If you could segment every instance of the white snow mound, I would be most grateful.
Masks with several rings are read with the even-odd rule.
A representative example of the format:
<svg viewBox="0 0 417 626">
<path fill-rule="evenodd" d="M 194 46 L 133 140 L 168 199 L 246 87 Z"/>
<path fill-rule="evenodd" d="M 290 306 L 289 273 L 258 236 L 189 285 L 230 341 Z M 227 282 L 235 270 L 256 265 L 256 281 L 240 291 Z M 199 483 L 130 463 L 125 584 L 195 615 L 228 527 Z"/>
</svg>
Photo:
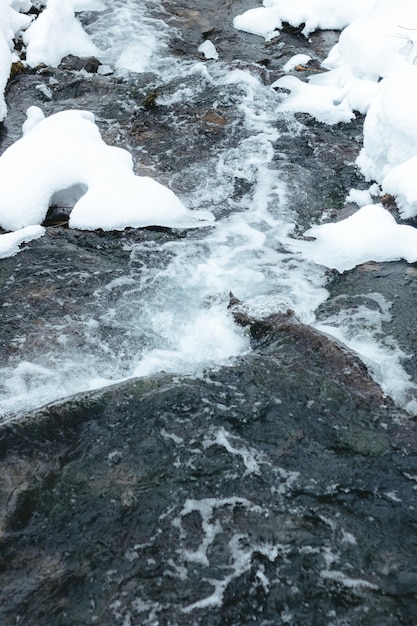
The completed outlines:
<svg viewBox="0 0 417 626">
<path fill-rule="evenodd" d="M 411 217 L 417 215 L 417 185 L 416 181 L 417 161 L 417 119 L 415 114 L 417 106 L 417 66 L 413 65 L 402 69 L 381 82 L 376 95 L 370 107 L 364 123 L 364 145 L 357 160 L 360 169 L 368 180 L 376 180 L 381 186 L 384 192 L 395 195 L 402 217 Z"/>
<path fill-rule="evenodd" d="M 6 104 L 4 98 L 4 92 L 10 73 L 12 62 L 13 38 L 24 29 L 28 27 L 31 21 L 31 17 L 18 13 L 19 5 L 14 2 L 11 6 L 9 0 L 0 0 L 0 123 L 6 117 L 7 111 Z"/>
<path fill-rule="evenodd" d="M 417 262 L 417 230 L 411 226 L 398 224 L 390 213 L 379 204 L 364 206 L 348 218 L 335 223 L 330 223 L 314 226 L 304 233 L 307 237 L 314 237 L 316 241 L 288 240 L 288 244 L 293 250 L 301 252 L 305 257 L 314 262 L 337 270 L 342 273 L 368 261 L 386 262 L 404 259 L 411 263 Z"/>
<path fill-rule="evenodd" d="M 155 225 L 176 228 L 190 228 L 205 225 L 215 220 L 210 212 L 188 210 L 171 190 L 150 178 L 135 176 L 131 155 L 124 149 L 108 146 L 102 139 L 93 114 L 87 111 L 69 110 L 58 113 L 46 118 L 38 107 L 29 107 L 23 130 L 24 136 L 7 149 L 0 158 L 0 187 L 1 191 L 0 226 L 7 230 L 15 230 L 28 226 L 42 223 L 52 202 L 70 202 L 73 207 L 69 223 L 70 227 L 88 230 L 100 228 L 106 230 L 122 230 L 127 227 L 141 227 Z"/>
<path fill-rule="evenodd" d="M 317 29 L 342 29 L 356 19 L 371 7 L 375 0 L 263 0 L 263 7 L 254 8 L 247 11 L 243 14 L 235 17 L 233 24 L 236 29 L 263 36 L 267 40 L 277 35 L 277 31 L 282 28 L 282 23 L 286 22 L 295 27 L 305 24 L 302 33 L 306 35 Z"/>
<path fill-rule="evenodd" d="M 42 63 L 57 67 L 64 56 L 71 54 L 82 57 L 100 56 L 100 52 L 83 28 L 80 22 L 75 16 L 75 9 L 73 5 L 77 4 L 77 9 L 84 8 L 86 3 L 74 3 L 74 0 L 48 0 L 46 7 L 36 20 L 24 33 L 23 40 L 27 46 L 26 59 L 29 66 L 34 67 Z"/>
<path fill-rule="evenodd" d="M 287 88 L 291 93 L 283 101 L 279 111 L 300 111 L 309 113 L 320 121 L 330 124 L 346 121 L 354 117 L 354 112 L 366 113 L 377 91 L 379 79 L 391 76 L 405 68 L 417 63 L 417 2 L 413 0 L 373 0 L 356 2 L 339 0 L 264 0 L 264 6 L 250 10 L 234 19 L 235 27 L 269 38 L 278 34 L 284 20 L 294 26 L 305 24 L 304 33 L 308 34 L 316 28 L 344 28 L 337 43 L 321 65 L 329 71 L 309 76 L 307 84 L 294 77 L 290 82 L 285 79 L 278 80 L 274 86 Z"/>
</svg>

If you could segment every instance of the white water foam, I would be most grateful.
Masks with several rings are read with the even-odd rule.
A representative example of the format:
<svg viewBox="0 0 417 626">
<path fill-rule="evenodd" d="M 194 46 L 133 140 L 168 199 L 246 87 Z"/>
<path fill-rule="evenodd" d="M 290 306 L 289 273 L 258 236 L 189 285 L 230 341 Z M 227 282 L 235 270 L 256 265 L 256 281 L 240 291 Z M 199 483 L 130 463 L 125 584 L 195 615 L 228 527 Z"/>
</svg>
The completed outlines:
<svg viewBox="0 0 417 626">
<path fill-rule="evenodd" d="M 315 328 L 335 337 L 357 353 L 364 362 L 373 378 L 378 382 L 384 392 L 411 414 L 417 414 L 417 385 L 411 381 L 411 377 L 405 372 L 402 364 L 409 356 L 402 351 L 395 340 L 384 332 L 382 326 L 384 322 L 389 323 L 391 319 L 390 308 L 391 304 L 379 293 L 369 293 L 356 297 L 358 303 L 356 307 L 350 304 L 342 309 L 345 296 L 338 296 L 337 300 L 342 306 L 338 312 L 321 321 L 314 324 Z"/>
<path fill-rule="evenodd" d="M 91 24 L 87 25 L 86 29 L 100 52 L 100 59 L 103 64 L 112 66 L 119 71 L 142 72 L 154 69 L 155 64 L 162 58 L 165 52 L 167 38 L 172 29 L 164 22 L 150 16 L 148 8 L 148 2 L 138 2 L 134 0 L 107 0 L 102 3 L 106 6 L 105 10 L 94 14 Z M 153 0 L 152 4 L 155 11 L 158 7 L 162 12 L 162 7 Z"/>
<path fill-rule="evenodd" d="M 180 563 L 193 563 L 201 567 L 204 575 L 204 568 L 210 566 L 210 548 L 213 544 L 217 536 L 224 533 L 221 516 L 228 518 L 236 507 L 244 509 L 247 513 L 262 514 L 261 508 L 244 498 L 232 497 L 228 498 L 207 498 L 199 500 L 187 499 L 178 517 L 173 520 L 173 525 L 179 529 L 179 547 L 177 551 Z M 289 551 L 289 547 L 281 544 L 274 544 L 267 542 L 253 544 L 249 536 L 245 534 L 236 533 L 231 535 L 228 545 L 229 557 L 227 566 L 223 577 L 202 579 L 214 589 L 211 594 L 182 609 L 185 614 L 189 614 L 196 610 L 210 607 L 221 606 L 224 594 L 231 582 L 246 572 L 253 566 L 254 554 L 262 554 L 272 562 Z M 186 516 L 195 512 L 200 516 L 202 537 L 198 547 L 192 550 L 186 548 L 187 533 L 182 522 Z M 269 588 L 269 581 L 260 567 L 257 574 L 264 586 Z"/>
</svg>

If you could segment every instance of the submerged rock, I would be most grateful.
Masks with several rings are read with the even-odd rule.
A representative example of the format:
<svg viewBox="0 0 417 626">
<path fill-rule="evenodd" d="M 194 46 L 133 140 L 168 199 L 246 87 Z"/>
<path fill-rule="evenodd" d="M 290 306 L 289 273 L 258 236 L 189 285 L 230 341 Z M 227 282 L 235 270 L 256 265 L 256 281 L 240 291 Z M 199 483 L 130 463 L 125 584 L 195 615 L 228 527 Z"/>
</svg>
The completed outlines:
<svg viewBox="0 0 417 626">
<path fill-rule="evenodd" d="M 417 441 L 415 423 L 403 418 L 363 372 L 363 386 L 352 383 L 340 348 L 323 349 L 289 323 L 264 329 L 257 350 L 237 363 L 194 379 L 162 375 L 75 397 L 2 425 L 0 436 L 2 489 L 1 522 L 1 622 L 14 625 L 17 615 L 23 623 L 79 625 L 83 623 L 116 624 L 306 624 L 335 623 L 380 625 L 414 623 L 417 618 L 415 539 L 417 511 L 414 507 Z M 331 343 L 323 336 L 321 346 Z"/>
</svg>

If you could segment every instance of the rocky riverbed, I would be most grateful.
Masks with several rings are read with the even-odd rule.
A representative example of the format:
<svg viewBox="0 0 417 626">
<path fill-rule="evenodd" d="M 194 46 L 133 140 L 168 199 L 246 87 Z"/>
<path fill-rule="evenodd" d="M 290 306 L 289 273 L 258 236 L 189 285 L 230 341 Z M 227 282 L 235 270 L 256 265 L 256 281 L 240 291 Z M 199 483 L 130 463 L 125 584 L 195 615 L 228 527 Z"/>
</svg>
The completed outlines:
<svg viewBox="0 0 417 626">
<path fill-rule="evenodd" d="M 386 397 L 355 354 L 279 306 L 274 314 L 254 315 L 239 292 L 231 297 L 226 284 L 224 293 L 205 296 L 204 306 L 221 301 L 249 346 L 246 354 L 188 375 L 164 372 L 74 396 L 32 411 L 6 411 L 0 429 L 0 535 L 1 623 L 6 624 L 62 625 L 261 624 L 394 626 L 417 623 L 416 523 L 417 449 L 415 419 Z M 136 309 L 173 276 L 164 272 L 180 246 L 203 250 L 199 232 L 155 229 L 86 233 L 66 228 L 66 207 L 51 207 L 44 235 L 15 257 L 0 260 L 2 368 L 20 367 L 19 383 L 34 398 L 63 353 L 81 355 L 86 374 L 99 360 L 118 370 L 116 378 L 129 377 L 129 356 L 144 349 L 152 312 L 137 327 Z M 155 175 L 192 203 L 206 184 L 206 209 L 212 197 L 218 219 L 227 214 L 226 197 L 233 199 L 236 212 L 260 189 L 256 177 L 237 169 L 220 192 L 207 178 L 208 165 L 227 152 L 229 163 L 250 133 L 243 120 L 241 88 L 195 75 L 190 98 L 172 98 L 191 81 L 182 74 L 163 81 L 160 74 L 99 75 L 90 61 L 66 58 L 59 68 L 42 67 L 12 77 L 7 90 L 9 113 L 0 133 L 0 153 L 20 136 L 27 107 L 36 103 L 48 114 L 69 108 L 93 110 L 105 142 L 131 150 L 137 173 Z M 286 211 L 296 215 L 300 233 L 330 209 L 340 217 L 353 209 L 344 203 L 349 188 L 365 186 L 353 164 L 361 144 L 361 117 L 346 125 L 324 126 L 304 115 L 276 117 L 271 166 L 279 170 L 286 187 Z M 172 28 L 168 52 L 178 59 L 202 61 L 196 50 L 208 36 L 232 69 L 249 70 L 267 87 L 282 74 L 282 66 L 293 54 L 306 51 L 319 62 L 338 34 L 317 32 L 308 41 L 291 28 L 270 43 L 232 29 L 232 17 L 252 5 L 247 2 L 212 3 L 209 12 L 202 3 L 169 2 L 152 13 Z M 408 354 L 414 355 L 415 329 L 412 321 L 416 268 L 405 263 L 368 264 L 342 275 L 329 272 L 326 286 L 331 296 L 316 310 L 319 323 L 346 309 L 355 320 L 362 305 L 377 309 L 390 302 L 380 327 Z M 70 395 L 73 365 L 61 376 L 61 396 Z M 416 379 L 415 358 L 403 362 L 412 383 Z M 157 319 L 165 300 L 152 295 Z M 93 27 L 96 14 L 83 15 L 86 28 Z M 112 378 L 103 365 L 100 376 Z M 7 388 L 12 403 L 14 387 Z"/>
<path fill-rule="evenodd" d="M 414 423 L 403 417 L 369 378 L 364 368 L 346 349 L 283 315 L 252 326 L 254 352 L 231 366 L 205 373 L 198 379 L 162 375 L 75 398 L 19 418 L 2 428 L 2 531 L 1 574 L 3 623 L 70 624 L 251 624 L 317 624 L 321 623 L 410 624 L 417 618 L 415 557 L 417 445 Z"/>
</svg>

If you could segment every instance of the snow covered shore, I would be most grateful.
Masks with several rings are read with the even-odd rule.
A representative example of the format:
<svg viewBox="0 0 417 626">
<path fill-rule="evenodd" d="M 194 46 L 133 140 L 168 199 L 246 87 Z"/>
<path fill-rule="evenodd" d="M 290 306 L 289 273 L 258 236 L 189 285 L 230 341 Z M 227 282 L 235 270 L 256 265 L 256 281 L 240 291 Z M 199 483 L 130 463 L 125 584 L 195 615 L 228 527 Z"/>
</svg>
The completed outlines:
<svg viewBox="0 0 417 626">
<path fill-rule="evenodd" d="M 72 209 L 69 226 L 86 230 L 122 230 L 127 227 L 159 226 L 183 228 L 192 228 L 213 222 L 213 217 L 208 211 L 189 211 L 171 191 L 151 178 L 134 176 L 132 158 L 126 150 L 106 145 L 102 139 L 93 114 L 86 111 L 68 110 L 46 118 L 38 107 L 29 107 L 22 137 L 0 157 L 0 228 L 15 231 L 22 229 L 21 240 L 28 241 L 27 227 L 39 225 L 44 221 L 50 204 L 57 202 Z M 79 56 L 100 55 L 100 51 L 93 43 L 75 16 L 76 11 L 102 9 L 101 3 L 94 0 L 47 0 L 45 7 L 34 22 L 31 15 L 25 15 L 35 4 L 28 0 L 0 0 L 0 122 L 7 114 L 4 93 L 12 62 L 19 59 L 13 43 L 23 34 L 23 42 L 26 46 L 26 64 L 32 68 L 42 63 L 56 67 L 68 53 Z M 18 251 L 18 246 L 11 247 L 0 235 L 0 258 L 10 254 L 10 250 Z M 18 183 L 23 171 L 25 179 L 24 185 Z"/>
<path fill-rule="evenodd" d="M 417 215 L 417 186 L 415 172 L 417 165 L 417 130 L 415 114 L 417 99 L 417 6 L 414 0 L 401 0 L 394 3 L 388 0 L 373 0 L 357 2 L 346 2 L 335 0 L 264 0 L 264 6 L 252 9 L 234 19 L 234 27 L 269 38 L 277 37 L 284 21 L 295 27 L 304 24 L 303 33 L 307 36 L 315 29 L 344 28 L 337 43 L 322 64 L 323 72 L 310 77 L 307 84 L 294 75 L 287 75 L 277 80 L 272 87 L 290 91 L 279 107 L 279 111 L 305 112 L 328 124 L 347 122 L 358 113 L 366 113 L 363 148 L 356 163 L 367 180 L 378 182 L 381 194 L 388 193 L 395 197 L 401 216 L 408 219 Z M 399 227 L 381 206 L 372 210 L 366 206 L 372 199 L 369 193 L 361 209 L 353 219 L 346 220 L 335 226 L 316 226 L 305 234 L 316 237 L 316 242 L 297 242 L 292 245 L 324 265 L 344 271 L 366 260 L 389 261 L 403 258 L 414 263 L 417 259 L 417 232 L 411 227 Z"/>
<path fill-rule="evenodd" d="M 291 63 L 287 64 L 287 76 L 278 79 L 272 87 L 290 91 L 282 100 L 277 112 L 294 111 L 307 112 L 326 124 L 346 123 L 358 113 L 366 113 L 363 148 L 356 162 L 367 180 L 378 182 L 381 192 L 395 196 L 402 217 L 409 218 L 417 215 L 417 190 L 414 173 L 417 162 L 417 127 L 414 114 L 417 101 L 417 69 L 414 65 L 417 55 L 417 6 L 413 0 L 401 0 L 394 4 L 386 0 L 364 0 L 347 3 L 341 0 L 264 0 L 264 6 L 252 9 L 234 19 L 234 27 L 271 39 L 278 35 L 284 21 L 296 27 L 304 23 L 303 33 L 307 36 L 315 29 L 343 29 L 339 41 L 323 62 L 323 72 L 312 76 L 307 84 L 295 76 Z M 30 111 L 24 137 L 0 158 L 0 177 L 2 181 L 2 203 L 0 211 L 0 225 L 10 231 L 42 223 L 53 194 L 75 194 L 70 226 L 87 229 L 102 228 L 107 229 L 154 224 L 169 226 L 201 225 L 212 219 L 208 214 L 190 213 L 170 191 L 150 179 L 141 179 L 133 175 L 130 154 L 105 145 L 89 113 L 69 112 L 42 121 L 42 112 Z M 100 0 L 69 0 L 64 5 L 58 0 L 35 3 L 43 9 L 37 16 L 28 13 L 36 4 L 30 0 L 0 0 L 0 121 L 7 115 L 4 92 L 12 63 L 19 58 L 14 46 L 19 37 L 24 41 L 27 65 L 33 67 L 41 63 L 57 66 L 65 54 L 100 56 L 100 52 L 83 29 L 76 16 L 77 11 L 103 9 Z M 396 246 L 387 245 L 383 237 L 378 247 L 374 235 L 387 227 L 388 221 L 380 206 L 369 221 L 369 210 L 359 212 L 355 219 L 355 228 L 365 233 L 363 253 L 358 256 L 347 254 L 352 236 L 350 220 L 340 224 L 337 231 L 347 243 L 339 259 L 336 246 L 329 239 L 336 230 L 316 225 L 309 235 L 317 236 L 317 242 L 289 242 L 292 249 L 297 248 L 312 258 L 318 258 L 314 250 L 326 240 L 326 250 L 334 249 L 331 256 L 319 254 L 320 262 L 341 271 L 355 265 L 358 259 L 382 261 L 403 258 L 415 261 L 409 245 L 415 234 L 390 222 L 389 229 Z M 60 152 L 57 160 L 46 157 L 34 168 L 34 154 L 41 144 L 50 146 L 49 154 Z M 21 163 L 27 173 L 26 196 L 16 186 L 17 162 Z M 118 198 L 123 198 L 124 212 L 113 211 Z M 84 152 L 88 144 L 89 159 L 78 160 L 76 155 Z M 95 168 L 89 167 L 93 151 L 96 161 Z M 115 171 L 124 173 L 118 184 Z M 106 185 L 97 185 L 98 179 L 107 180 Z M 369 193 L 363 206 L 373 201 Z M 75 136 L 71 135 L 70 127 L 76 129 Z M 61 180 L 65 162 L 65 180 Z M 373 245 L 365 246 L 370 237 Z"/>
</svg>

